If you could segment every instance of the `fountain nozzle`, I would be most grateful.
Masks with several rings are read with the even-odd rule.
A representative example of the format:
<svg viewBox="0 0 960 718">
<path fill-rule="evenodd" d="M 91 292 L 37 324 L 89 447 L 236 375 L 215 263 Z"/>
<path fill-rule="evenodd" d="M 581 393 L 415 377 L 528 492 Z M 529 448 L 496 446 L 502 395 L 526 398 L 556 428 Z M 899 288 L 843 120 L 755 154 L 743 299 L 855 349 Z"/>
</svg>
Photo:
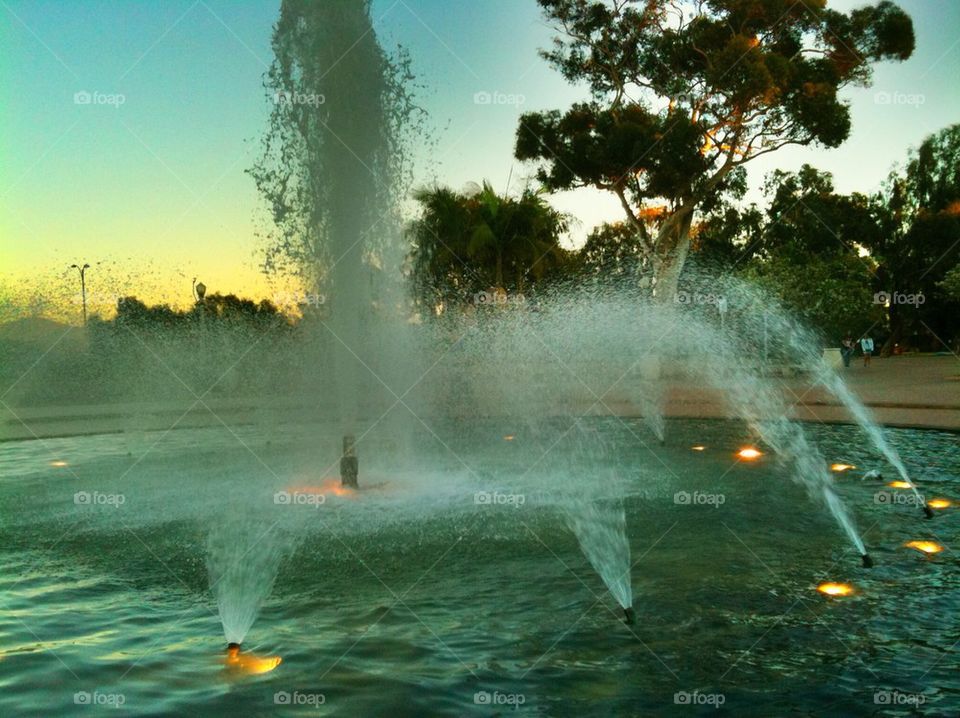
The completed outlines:
<svg viewBox="0 0 960 718">
<path fill-rule="evenodd" d="M 923 506 L 923 510 L 926 518 L 931 520 L 935 515 L 933 510 L 926 502 Z"/>
<path fill-rule="evenodd" d="M 865 568 L 873 568 L 874 565 L 873 560 L 870 555 L 865 553 L 861 556 L 862 562 L 862 566 Z"/>
<path fill-rule="evenodd" d="M 229 642 L 227 646 L 227 652 L 231 657 L 236 656 L 239 652 L 241 648 L 241 644 L 234 642 Z"/>
<path fill-rule="evenodd" d="M 342 486 L 356 489 L 358 486 L 358 459 L 356 453 L 355 440 L 354 435 L 343 435 L 343 448 L 340 463 L 341 482 Z"/>
<path fill-rule="evenodd" d="M 624 607 L 624 620 L 625 624 L 629 625 L 633 625 L 635 622 L 635 614 L 634 610 L 632 606 Z"/>
</svg>

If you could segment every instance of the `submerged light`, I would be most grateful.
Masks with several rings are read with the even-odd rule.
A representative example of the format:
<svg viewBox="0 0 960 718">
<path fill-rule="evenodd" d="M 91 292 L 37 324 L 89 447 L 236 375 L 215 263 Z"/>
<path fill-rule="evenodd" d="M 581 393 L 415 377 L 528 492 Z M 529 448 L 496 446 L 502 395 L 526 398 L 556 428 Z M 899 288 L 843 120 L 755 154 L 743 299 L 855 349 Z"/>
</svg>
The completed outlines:
<svg viewBox="0 0 960 718">
<path fill-rule="evenodd" d="M 817 591 L 825 595 L 832 596 L 847 596 L 855 593 L 853 586 L 849 584 L 834 582 L 827 582 L 817 585 Z"/>
<path fill-rule="evenodd" d="M 744 447 L 736 454 L 740 459 L 753 460 L 758 458 L 763 455 L 759 450 L 753 447 Z"/>
<path fill-rule="evenodd" d="M 913 484 L 907 481 L 897 480 L 897 481 L 888 482 L 888 486 L 893 488 L 900 489 L 909 489 L 913 488 Z"/>
<path fill-rule="evenodd" d="M 703 445 L 696 445 L 691 447 L 691 450 L 700 452 L 705 450 L 707 448 Z"/>
<path fill-rule="evenodd" d="M 513 441 L 515 437 L 514 435 L 506 435 L 502 438 L 506 441 Z"/>
<path fill-rule="evenodd" d="M 240 645 L 235 643 L 228 644 L 225 665 L 230 669 L 253 675 L 266 673 L 275 669 L 283 660 L 278 656 L 261 657 L 251 654 L 241 654 Z"/>
<path fill-rule="evenodd" d="M 858 468 L 853 465 L 842 463 L 835 463 L 830 466 L 831 471 L 835 472 L 840 473 L 854 469 Z"/>
<path fill-rule="evenodd" d="M 927 554 L 933 554 L 938 553 L 944 550 L 944 546 L 932 541 L 918 541 L 911 541 L 904 544 L 905 547 L 912 548 Z"/>
<path fill-rule="evenodd" d="M 53 467 L 57 467 L 59 468 L 68 466 L 68 462 L 61 460 L 55 460 L 50 462 L 50 466 Z"/>
<path fill-rule="evenodd" d="M 927 504 L 930 508 L 935 509 L 944 509 L 949 507 L 953 504 L 950 500 L 942 498 L 937 498 L 930 500 Z"/>
</svg>

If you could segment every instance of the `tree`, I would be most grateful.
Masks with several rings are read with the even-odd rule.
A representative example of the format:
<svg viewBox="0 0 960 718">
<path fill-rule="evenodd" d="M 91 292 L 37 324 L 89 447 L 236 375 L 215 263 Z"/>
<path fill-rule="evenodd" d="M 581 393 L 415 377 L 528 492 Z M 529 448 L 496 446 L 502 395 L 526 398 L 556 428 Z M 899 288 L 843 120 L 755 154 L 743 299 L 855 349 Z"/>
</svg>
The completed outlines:
<svg viewBox="0 0 960 718">
<path fill-rule="evenodd" d="M 960 263 L 945 274 L 944 279 L 940 282 L 940 286 L 953 300 L 960 301 Z"/>
<path fill-rule="evenodd" d="M 891 333 L 881 352 L 888 356 L 895 344 L 902 343 L 910 336 L 930 333 L 949 346 L 960 331 L 956 317 L 960 307 L 942 285 L 949 270 L 960 261 L 960 125 L 952 125 L 925 139 L 918 149 L 911 151 L 905 169 L 891 173 L 882 191 L 874 199 L 874 209 L 881 222 L 882 231 L 865 244 L 878 262 L 878 287 L 890 300 L 888 312 Z M 922 297 L 922 303 L 899 301 L 904 297 Z"/>
<path fill-rule="evenodd" d="M 559 29 L 552 49 L 541 54 L 572 83 L 587 83 L 592 97 L 562 113 L 558 110 L 523 114 L 517 130 L 515 153 L 519 159 L 539 162 L 538 177 L 547 189 L 556 191 L 591 185 L 617 195 L 628 222 L 635 228 L 655 277 L 655 293 L 662 302 L 672 300 L 689 247 L 693 217 L 731 187 L 733 172 L 755 158 L 792 144 L 836 147 L 850 135 L 850 108 L 838 97 L 842 87 L 869 84 L 872 64 L 884 59 L 906 60 L 915 47 L 912 20 L 887 0 L 846 13 L 826 9 L 826 0 L 710 0 L 538 0 L 547 18 Z M 659 220 L 656 232 L 647 238 L 641 231 L 644 210 L 656 202 L 665 202 L 668 209 Z"/>
<path fill-rule="evenodd" d="M 577 272 L 582 275 L 598 277 L 600 276 L 618 278 L 629 277 L 641 277 L 644 273 L 644 261 L 643 244 L 636 229 L 625 223 L 620 222 L 611 224 L 605 223 L 594 229 L 588 236 L 584 244 L 577 253 Z"/>
<path fill-rule="evenodd" d="M 551 207 L 537 192 L 526 190 L 518 197 L 499 196 L 487 182 L 479 192 L 469 195 L 443 187 L 418 190 L 414 195 L 422 209 L 422 216 L 409 225 L 408 232 L 413 246 L 409 260 L 416 296 L 427 302 L 461 300 L 467 296 L 493 287 L 522 293 L 529 284 L 540 281 L 567 261 L 568 254 L 558 242 L 567 228 L 566 217 Z"/>
<path fill-rule="evenodd" d="M 828 342 L 835 344 L 848 332 L 855 335 L 868 330 L 882 320 L 884 310 L 874 301 L 876 264 L 870 256 L 861 256 L 861 247 L 875 241 L 881 230 L 869 199 L 861 194 L 842 195 L 835 193 L 832 175 L 804 164 L 798 172 L 773 171 L 765 180 L 765 195 L 770 199 L 763 226 L 753 247 L 751 260 L 745 270 L 747 275 L 765 286 L 782 300 L 785 305 L 823 333 Z"/>
</svg>

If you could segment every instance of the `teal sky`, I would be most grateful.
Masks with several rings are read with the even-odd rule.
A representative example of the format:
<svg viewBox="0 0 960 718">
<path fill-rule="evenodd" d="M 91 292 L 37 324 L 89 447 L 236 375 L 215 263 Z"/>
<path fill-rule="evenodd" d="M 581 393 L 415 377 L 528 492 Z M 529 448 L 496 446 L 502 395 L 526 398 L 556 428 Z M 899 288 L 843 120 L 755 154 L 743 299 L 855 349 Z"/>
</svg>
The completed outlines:
<svg viewBox="0 0 960 718">
<path fill-rule="evenodd" d="M 270 290 L 256 269 L 257 225 L 263 223 L 259 200 L 245 169 L 253 163 L 269 109 L 262 87 L 262 75 L 271 58 L 269 39 L 279 2 L 204 0 L 45 2 L 1 0 L 3 122 L 0 185 L 0 279 L 7 282 L 35 276 L 58 282 L 66 266 L 76 261 L 105 262 L 90 271 L 91 286 L 107 295 L 132 277 L 146 298 L 181 303 L 189 299 L 190 279 L 199 275 L 213 290 L 265 296 Z M 419 185 L 437 180 L 455 187 L 488 178 L 497 188 L 520 188 L 532 170 L 512 160 L 513 137 L 519 112 L 564 107 L 585 93 L 568 85 L 536 55 L 552 36 L 533 0 L 374 0 L 374 18 L 382 44 L 407 46 L 424 89 L 421 99 L 437 132 L 438 145 L 417 163 Z M 917 27 L 917 51 L 908 63 L 879 65 L 872 89 L 849 91 L 855 125 L 850 140 L 838 150 L 787 149 L 750 165 L 753 186 L 772 168 L 794 169 L 805 161 L 833 172 L 840 191 L 872 191 L 907 151 L 929 133 L 960 120 L 960 37 L 960 2 L 949 0 L 899 0 Z M 551 198 L 555 205 L 579 218 L 571 242 L 605 218 L 619 219 L 617 203 L 597 192 L 580 191 Z M 522 104 L 475 104 L 478 91 L 523 96 Z M 75 104 L 77 92 L 123 96 L 123 104 Z M 839 10 L 862 4 L 844 0 L 830 3 Z"/>
</svg>

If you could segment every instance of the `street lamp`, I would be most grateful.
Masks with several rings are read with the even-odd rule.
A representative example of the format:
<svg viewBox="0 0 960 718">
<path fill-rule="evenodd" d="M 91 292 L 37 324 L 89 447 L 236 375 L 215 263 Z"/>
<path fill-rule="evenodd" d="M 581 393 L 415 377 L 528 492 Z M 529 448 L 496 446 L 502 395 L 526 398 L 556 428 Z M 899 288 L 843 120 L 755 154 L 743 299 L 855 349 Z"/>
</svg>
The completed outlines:
<svg viewBox="0 0 960 718">
<path fill-rule="evenodd" d="M 86 263 L 81 267 L 76 264 L 71 265 L 71 268 L 77 269 L 79 273 L 81 282 L 82 310 L 84 327 L 86 325 L 87 321 L 86 295 L 85 286 L 85 270 L 91 267 Z"/>
<path fill-rule="evenodd" d="M 206 286 L 201 282 L 197 284 L 196 278 L 194 278 L 193 283 L 193 288 L 198 304 L 203 302 L 206 290 Z"/>
</svg>

